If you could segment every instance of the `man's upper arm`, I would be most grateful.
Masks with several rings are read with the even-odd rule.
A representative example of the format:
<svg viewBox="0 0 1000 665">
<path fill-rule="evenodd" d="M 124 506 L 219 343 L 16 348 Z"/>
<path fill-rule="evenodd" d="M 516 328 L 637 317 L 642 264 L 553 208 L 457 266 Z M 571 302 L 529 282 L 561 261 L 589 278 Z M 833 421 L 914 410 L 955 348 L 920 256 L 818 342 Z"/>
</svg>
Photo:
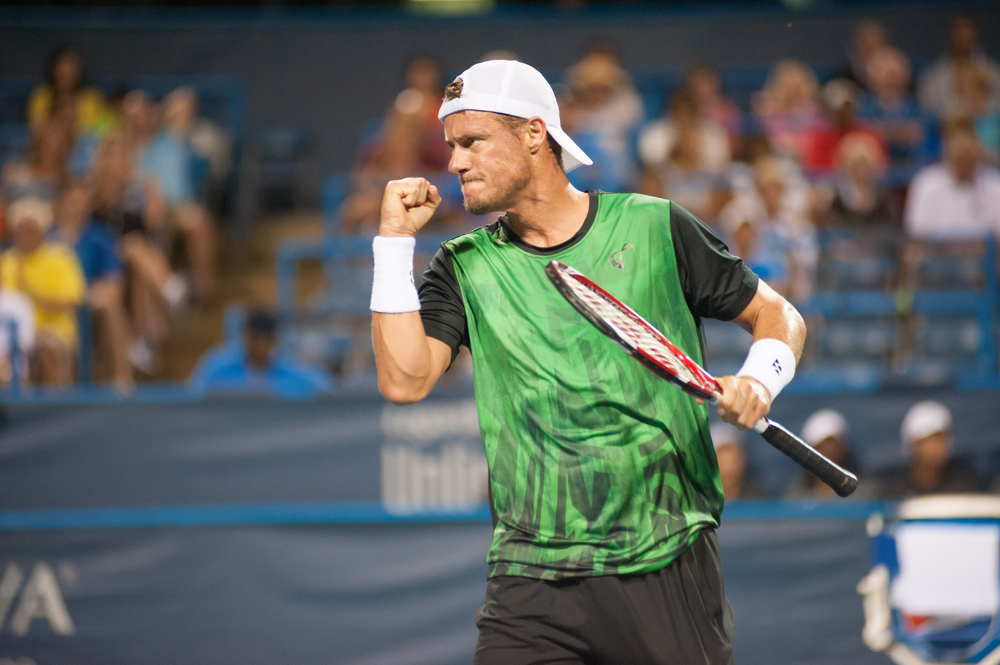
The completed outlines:
<svg viewBox="0 0 1000 665">
<path fill-rule="evenodd" d="M 420 315 L 435 362 L 442 358 L 446 358 L 445 369 L 453 362 L 463 344 L 468 346 L 468 331 L 465 308 L 458 282 L 450 256 L 442 246 L 432 259 L 428 268 L 423 275 L 423 279 L 418 291 L 421 305 Z"/>
<path fill-rule="evenodd" d="M 692 313 L 699 317 L 732 320 L 741 314 L 757 294 L 759 279 L 745 264 L 742 259 L 731 254 L 726 246 L 711 230 L 706 224 L 681 207 L 670 202 L 670 226 L 679 276 L 688 306 Z"/>
</svg>

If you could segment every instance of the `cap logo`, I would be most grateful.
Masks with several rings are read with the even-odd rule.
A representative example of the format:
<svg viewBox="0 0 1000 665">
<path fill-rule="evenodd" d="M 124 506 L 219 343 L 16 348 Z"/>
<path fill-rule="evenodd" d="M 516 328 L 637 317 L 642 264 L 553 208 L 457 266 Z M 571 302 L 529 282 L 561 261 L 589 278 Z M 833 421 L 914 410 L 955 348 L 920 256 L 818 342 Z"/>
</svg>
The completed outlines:
<svg viewBox="0 0 1000 665">
<path fill-rule="evenodd" d="M 461 96 L 464 84 L 462 77 L 458 77 L 446 87 L 444 101 L 450 101 Z"/>
</svg>

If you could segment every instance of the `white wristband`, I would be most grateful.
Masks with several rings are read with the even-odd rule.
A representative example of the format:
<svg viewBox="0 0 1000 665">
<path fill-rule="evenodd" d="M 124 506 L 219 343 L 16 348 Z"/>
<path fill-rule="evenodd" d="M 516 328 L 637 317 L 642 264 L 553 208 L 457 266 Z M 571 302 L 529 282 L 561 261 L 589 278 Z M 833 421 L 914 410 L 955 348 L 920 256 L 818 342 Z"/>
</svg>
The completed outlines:
<svg viewBox="0 0 1000 665">
<path fill-rule="evenodd" d="M 413 266 L 415 243 L 415 237 L 389 237 L 375 236 L 373 243 L 374 265 L 374 275 L 370 309 L 375 312 L 386 313 L 406 313 L 420 310 L 420 303 L 413 276 Z"/>
<path fill-rule="evenodd" d="M 755 341 L 751 346 L 744 364 L 737 373 L 737 377 L 745 376 L 756 379 L 767 388 L 773 401 L 785 386 L 789 384 L 794 377 L 795 369 L 795 358 L 794 353 L 788 345 L 776 339 L 770 338 L 765 338 Z"/>
</svg>

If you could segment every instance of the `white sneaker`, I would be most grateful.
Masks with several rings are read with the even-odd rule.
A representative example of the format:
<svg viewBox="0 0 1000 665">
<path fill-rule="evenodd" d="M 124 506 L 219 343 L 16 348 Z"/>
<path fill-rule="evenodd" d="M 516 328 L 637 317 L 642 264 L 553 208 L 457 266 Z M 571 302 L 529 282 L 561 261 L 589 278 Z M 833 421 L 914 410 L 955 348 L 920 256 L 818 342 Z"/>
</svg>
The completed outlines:
<svg viewBox="0 0 1000 665">
<path fill-rule="evenodd" d="M 167 281 L 162 288 L 162 296 L 169 312 L 173 314 L 184 308 L 187 304 L 190 293 L 190 289 L 187 280 L 179 274 L 174 273 Z"/>
<path fill-rule="evenodd" d="M 145 337 L 136 337 L 131 343 L 129 347 L 128 354 L 130 364 L 136 369 L 147 374 L 151 374 L 155 371 L 157 363 L 156 353 L 150 340 Z"/>
</svg>

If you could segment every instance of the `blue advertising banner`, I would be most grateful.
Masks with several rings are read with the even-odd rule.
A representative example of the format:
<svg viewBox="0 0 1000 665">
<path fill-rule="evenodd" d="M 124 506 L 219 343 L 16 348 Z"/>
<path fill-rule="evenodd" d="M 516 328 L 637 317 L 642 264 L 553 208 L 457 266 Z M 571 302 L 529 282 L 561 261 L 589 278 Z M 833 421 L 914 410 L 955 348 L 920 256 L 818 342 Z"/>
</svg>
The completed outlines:
<svg viewBox="0 0 1000 665">
<path fill-rule="evenodd" d="M 3 576 L 0 580 L 0 662 L 43 665 L 251 664 L 450 665 L 470 662 L 476 638 L 473 616 L 484 596 L 490 522 L 482 518 L 470 521 L 351 524 L 97 528 L 0 531 Z M 744 664 L 831 665 L 885 663 L 861 644 L 862 610 L 854 587 L 870 568 L 863 522 L 857 519 L 771 520 L 729 520 L 720 531 L 728 594 L 737 615 L 737 662 Z"/>
<path fill-rule="evenodd" d="M 307 403 L 241 399 L 163 404 L 9 405 L 0 434 L 0 665 L 339 663 L 364 665 L 469 663 L 476 638 L 473 615 L 483 599 L 491 526 L 486 499 L 486 472 L 473 403 L 468 397 L 438 398 L 402 409 L 377 398 L 360 396 Z M 833 665 L 887 662 L 861 644 L 862 605 L 855 586 L 872 568 L 864 519 L 882 505 L 839 500 L 825 504 L 749 502 L 728 504 L 720 532 L 728 593 L 738 617 L 737 658 L 741 664 Z M 775 416 L 796 430 L 813 409 L 834 405 L 852 420 L 855 450 L 875 467 L 898 455 L 898 422 L 915 396 L 881 398 L 789 396 L 778 403 Z M 994 393 L 943 397 L 956 414 L 956 447 L 988 454 L 997 448 Z M 749 446 L 755 461 L 780 482 L 795 470 L 764 444 Z"/>
</svg>

